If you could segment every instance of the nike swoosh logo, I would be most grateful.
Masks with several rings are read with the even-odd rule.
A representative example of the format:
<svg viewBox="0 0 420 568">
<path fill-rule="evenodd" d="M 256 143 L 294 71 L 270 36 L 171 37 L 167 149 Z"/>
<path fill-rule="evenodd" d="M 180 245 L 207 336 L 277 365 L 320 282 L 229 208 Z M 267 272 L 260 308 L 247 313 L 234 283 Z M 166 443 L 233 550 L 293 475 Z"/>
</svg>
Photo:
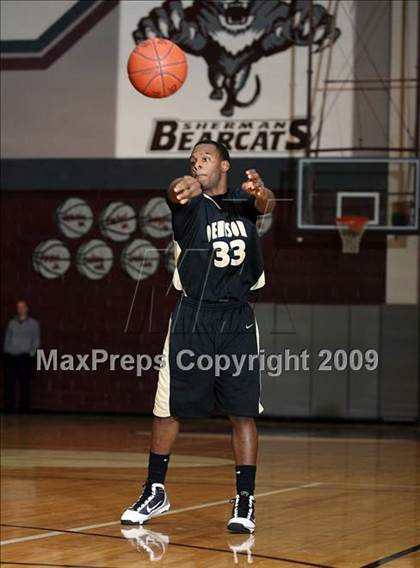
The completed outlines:
<svg viewBox="0 0 420 568">
<path fill-rule="evenodd" d="M 246 329 L 248 329 L 254 325 L 252 322 L 251 324 L 247 325 L 246 324 Z"/>
<path fill-rule="evenodd" d="M 159 502 L 158 504 L 151 508 L 148 506 L 147 505 L 146 509 L 148 513 L 154 512 L 153 511 L 161 506 L 161 505 Z"/>
</svg>

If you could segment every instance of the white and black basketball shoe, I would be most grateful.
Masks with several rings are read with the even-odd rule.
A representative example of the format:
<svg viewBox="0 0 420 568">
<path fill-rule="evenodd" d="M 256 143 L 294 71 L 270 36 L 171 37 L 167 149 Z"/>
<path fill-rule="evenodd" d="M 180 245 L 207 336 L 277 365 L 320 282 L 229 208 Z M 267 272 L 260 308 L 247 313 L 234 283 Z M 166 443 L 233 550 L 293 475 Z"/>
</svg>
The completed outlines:
<svg viewBox="0 0 420 568">
<path fill-rule="evenodd" d="M 232 517 L 229 521 L 227 527 L 230 532 L 235 533 L 253 533 L 255 530 L 255 497 L 246 491 L 242 491 L 230 502 L 233 503 Z"/>
<path fill-rule="evenodd" d="M 152 518 L 170 510 L 170 503 L 163 484 L 157 483 L 151 483 L 147 481 L 143 486 L 143 491 L 138 500 L 121 515 L 121 524 L 128 525 L 143 524 Z"/>
</svg>

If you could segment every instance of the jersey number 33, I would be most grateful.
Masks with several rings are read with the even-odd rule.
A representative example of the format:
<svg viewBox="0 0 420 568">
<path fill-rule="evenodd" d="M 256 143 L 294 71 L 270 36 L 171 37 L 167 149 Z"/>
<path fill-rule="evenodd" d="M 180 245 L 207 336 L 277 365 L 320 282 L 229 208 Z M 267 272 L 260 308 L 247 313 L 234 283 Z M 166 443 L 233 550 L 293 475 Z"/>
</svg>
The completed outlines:
<svg viewBox="0 0 420 568">
<path fill-rule="evenodd" d="M 218 268 L 223 268 L 229 265 L 234 266 L 238 266 L 242 264 L 246 255 L 246 250 L 245 241 L 241 239 L 234 239 L 228 243 L 224 241 L 213 241 L 214 255 L 214 265 Z"/>
</svg>

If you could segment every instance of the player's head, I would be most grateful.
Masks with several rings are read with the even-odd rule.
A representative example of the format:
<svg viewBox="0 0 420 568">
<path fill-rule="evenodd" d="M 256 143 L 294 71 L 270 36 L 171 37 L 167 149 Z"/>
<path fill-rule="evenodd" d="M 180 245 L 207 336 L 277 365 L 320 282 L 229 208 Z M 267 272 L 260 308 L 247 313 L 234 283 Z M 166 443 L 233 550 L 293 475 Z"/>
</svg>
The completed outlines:
<svg viewBox="0 0 420 568">
<path fill-rule="evenodd" d="M 217 187 L 222 179 L 227 176 L 227 173 L 230 167 L 230 158 L 228 150 L 224 145 L 212 140 L 203 140 L 196 144 L 193 149 L 190 158 L 191 175 L 198 179 L 204 191 L 213 189 Z"/>
<path fill-rule="evenodd" d="M 26 317 L 29 309 L 28 306 L 27 302 L 24 300 L 18 300 L 16 304 L 16 311 L 19 317 Z"/>
</svg>

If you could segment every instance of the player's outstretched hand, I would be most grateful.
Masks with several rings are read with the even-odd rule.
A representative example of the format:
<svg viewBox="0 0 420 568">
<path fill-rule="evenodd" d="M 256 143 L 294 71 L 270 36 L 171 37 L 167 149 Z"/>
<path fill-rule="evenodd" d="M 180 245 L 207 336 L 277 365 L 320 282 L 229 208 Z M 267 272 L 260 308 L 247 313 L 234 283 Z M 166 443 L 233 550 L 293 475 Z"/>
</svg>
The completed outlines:
<svg viewBox="0 0 420 568">
<path fill-rule="evenodd" d="M 265 194 L 265 189 L 264 182 L 255 169 L 251 169 L 245 171 L 247 179 L 242 185 L 242 189 L 247 192 L 253 195 L 257 198 L 262 198 Z"/>
<path fill-rule="evenodd" d="M 188 203 L 193 198 L 201 194 L 202 190 L 201 186 L 198 180 L 191 176 L 184 176 L 178 179 L 172 188 L 174 196 L 179 203 L 183 205 Z"/>
</svg>

